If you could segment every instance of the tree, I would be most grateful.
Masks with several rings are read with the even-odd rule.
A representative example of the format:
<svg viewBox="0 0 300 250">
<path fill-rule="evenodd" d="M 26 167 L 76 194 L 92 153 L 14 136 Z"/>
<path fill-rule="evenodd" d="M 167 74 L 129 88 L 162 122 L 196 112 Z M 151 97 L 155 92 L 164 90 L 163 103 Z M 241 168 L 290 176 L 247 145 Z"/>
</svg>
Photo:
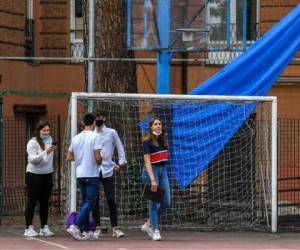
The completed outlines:
<svg viewBox="0 0 300 250">
<path fill-rule="evenodd" d="M 99 58 L 103 57 L 110 58 L 133 58 L 134 56 L 133 51 L 128 51 L 126 45 L 127 25 L 127 1 L 123 0 L 95 0 L 96 14 L 95 26 L 96 26 L 95 56 Z M 137 93 L 136 74 L 136 66 L 134 62 L 106 61 L 96 62 L 96 79 L 95 88 L 96 92 L 134 93 Z M 88 0 L 84 0 L 83 4 L 85 25 L 84 24 L 85 36 L 85 45 L 87 45 L 87 25 L 88 21 L 87 17 L 88 9 Z M 87 55 L 87 50 L 85 50 L 85 54 Z"/>
</svg>

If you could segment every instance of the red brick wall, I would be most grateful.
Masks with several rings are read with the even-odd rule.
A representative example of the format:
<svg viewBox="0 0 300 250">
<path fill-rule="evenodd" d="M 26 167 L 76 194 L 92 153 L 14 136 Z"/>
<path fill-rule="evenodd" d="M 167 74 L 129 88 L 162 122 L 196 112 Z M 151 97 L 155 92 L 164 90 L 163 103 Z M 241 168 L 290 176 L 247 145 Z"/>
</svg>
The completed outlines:
<svg viewBox="0 0 300 250">
<path fill-rule="evenodd" d="M 14 0 L 6 1 L 2 0 L 0 3 L 0 56 L 24 56 L 25 34 L 25 2 L 27 1 Z"/>
</svg>

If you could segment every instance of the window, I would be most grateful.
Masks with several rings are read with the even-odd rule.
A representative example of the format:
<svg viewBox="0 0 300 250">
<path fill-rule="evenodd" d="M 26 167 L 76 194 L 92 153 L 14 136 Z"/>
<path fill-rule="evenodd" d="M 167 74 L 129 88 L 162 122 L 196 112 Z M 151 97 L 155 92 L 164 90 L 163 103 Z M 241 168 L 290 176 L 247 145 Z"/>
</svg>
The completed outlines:
<svg viewBox="0 0 300 250">
<path fill-rule="evenodd" d="M 75 35 L 76 39 L 83 39 L 83 17 L 82 4 L 82 0 L 75 0 Z"/>
<path fill-rule="evenodd" d="M 82 1 L 83 0 L 71 0 L 71 32 L 73 36 L 72 38 L 78 40 L 82 40 L 83 38 L 83 11 L 82 6 L 83 8 Z"/>
<path fill-rule="evenodd" d="M 34 29 L 33 10 L 33 0 L 27 0 L 26 4 L 25 27 L 26 25 L 25 32 L 25 56 L 28 57 L 33 57 L 34 55 Z"/>
<path fill-rule="evenodd" d="M 84 49 L 83 44 L 83 4 L 82 0 L 71 0 L 71 57 L 75 57 L 78 58 L 83 57 L 83 53 Z M 76 59 L 71 62 L 76 63 L 80 63 L 83 61 L 79 59 Z"/>
<path fill-rule="evenodd" d="M 208 63 L 217 63 L 224 64 L 239 55 L 249 47 L 257 38 L 257 0 L 209 0 L 207 8 L 207 25 L 209 30 L 208 43 Z"/>
</svg>

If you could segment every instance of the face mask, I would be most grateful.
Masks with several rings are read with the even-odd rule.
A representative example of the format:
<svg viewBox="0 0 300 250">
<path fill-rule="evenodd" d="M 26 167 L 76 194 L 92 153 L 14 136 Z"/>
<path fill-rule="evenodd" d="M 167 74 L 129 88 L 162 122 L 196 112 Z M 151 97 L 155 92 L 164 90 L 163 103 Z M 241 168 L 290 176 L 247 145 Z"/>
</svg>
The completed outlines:
<svg viewBox="0 0 300 250">
<path fill-rule="evenodd" d="M 47 141 L 50 137 L 49 135 L 40 135 L 40 137 L 43 141 Z"/>
<path fill-rule="evenodd" d="M 104 123 L 104 119 L 96 119 L 96 121 L 95 125 L 100 128 Z"/>
<path fill-rule="evenodd" d="M 163 133 L 161 132 L 152 131 L 153 135 L 157 136 L 157 137 L 161 135 Z"/>
</svg>

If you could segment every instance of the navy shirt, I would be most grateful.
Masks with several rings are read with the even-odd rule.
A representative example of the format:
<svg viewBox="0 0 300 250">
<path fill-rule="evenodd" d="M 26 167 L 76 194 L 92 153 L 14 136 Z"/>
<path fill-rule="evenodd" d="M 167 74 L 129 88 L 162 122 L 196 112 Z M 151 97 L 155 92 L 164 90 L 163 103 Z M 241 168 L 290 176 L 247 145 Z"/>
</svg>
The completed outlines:
<svg viewBox="0 0 300 250">
<path fill-rule="evenodd" d="M 168 160 L 169 156 L 167 147 L 162 145 L 156 146 L 151 144 L 151 141 L 148 139 L 143 142 L 143 150 L 144 154 L 149 154 L 150 156 L 150 161 L 152 165 L 165 165 Z"/>
</svg>

